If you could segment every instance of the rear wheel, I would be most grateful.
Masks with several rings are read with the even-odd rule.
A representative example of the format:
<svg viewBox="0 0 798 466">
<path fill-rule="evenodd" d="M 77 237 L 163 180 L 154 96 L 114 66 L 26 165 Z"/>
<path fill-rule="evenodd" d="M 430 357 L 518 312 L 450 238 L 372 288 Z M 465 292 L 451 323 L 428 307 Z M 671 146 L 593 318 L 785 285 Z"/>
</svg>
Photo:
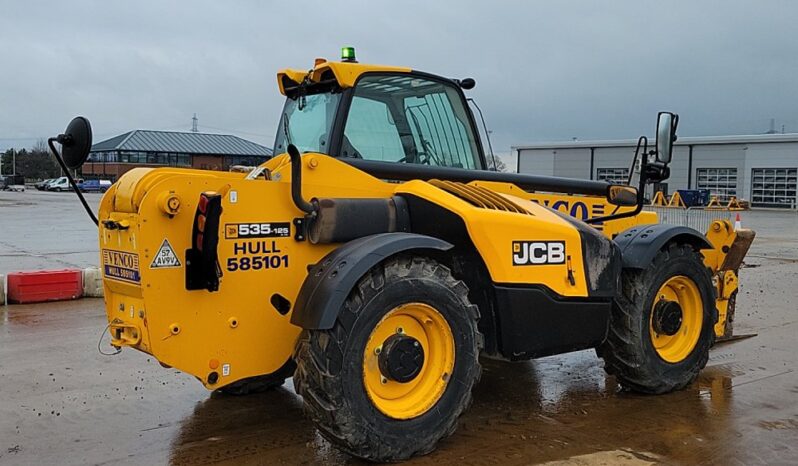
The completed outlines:
<svg viewBox="0 0 798 466">
<path fill-rule="evenodd" d="M 658 394 L 680 389 L 692 382 L 707 362 L 709 350 L 714 342 L 714 325 L 717 320 L 714 289 L 711 276 L 704 264 L 700 254 L 687 245 L 671 244 L 657 255 L 646 270 L 623 270 L 622 288 L 613 305 L 609 334 L 599 353 L 605 360 L 605 370 L 615 376 L 623 387 L 645 393 Z"/>
<path fill-rule="evenodd" d="M 468 301 L 466 284 L 454 278 L 446 267 L 430 259 L 415 257 L 394 259 L 375 267 L 363 277 L 347 299 L 332 329 L 306 331 L 298 344 L 295 357 L 298 365 L 294 380 L 297 391 L 304 399 L 306 410 L 323 436 L 350 454 L 374 461 L 396 461 L 433 451 L 438 441 L 454 432 L 459 417 L 471 403 L 471 389 L 478 379 L 481 369 L 477 359 L 483 340 L 477 328 L 478 309 Z"/>
</svg>

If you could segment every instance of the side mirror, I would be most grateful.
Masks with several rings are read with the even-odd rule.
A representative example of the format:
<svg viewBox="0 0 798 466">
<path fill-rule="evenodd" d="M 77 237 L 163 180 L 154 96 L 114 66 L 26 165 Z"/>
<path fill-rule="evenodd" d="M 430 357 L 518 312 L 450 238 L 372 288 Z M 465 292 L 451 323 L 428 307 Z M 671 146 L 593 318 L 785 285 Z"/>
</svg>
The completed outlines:
<svg viewBox="0 0 798 466">
<path fill-rule="evenodd" d="M 472 78 L 465 78 L 461 80 L 455 79 L 455 82 L 457 82 L 461 88 L 465 90 L 469 90 L 474 88 L 476 84 L 475 80 Z"/>
<path fill-rule="evenodd" d="M 70 169 L 74 170 L 82 166 L 85 162 L 91 149 L 92 141 L 92 132 L 90 123 L 88 119 L 79 115 L 71 121 L 63 134 L 58 136 L 57 140 L 62 146 L 61 153 L 65 165 Z"/>
<path fill-rule="evenodd" d="M 632 187 L 623 185 L 611 185 L 606 196 L 609 203 L 618 206 L 636 206 L 638 199 L 638 190 Z"/>
<path fill-rule="evenodd" d="M 659 112 L 658 119 L 656 137 L 656 161 L 666 165 L 670 163 L 672 156 L 673 144 L 676 139 L 676 131 L 678 124 L 678 115 L 670 112 Z"/>
</svg>

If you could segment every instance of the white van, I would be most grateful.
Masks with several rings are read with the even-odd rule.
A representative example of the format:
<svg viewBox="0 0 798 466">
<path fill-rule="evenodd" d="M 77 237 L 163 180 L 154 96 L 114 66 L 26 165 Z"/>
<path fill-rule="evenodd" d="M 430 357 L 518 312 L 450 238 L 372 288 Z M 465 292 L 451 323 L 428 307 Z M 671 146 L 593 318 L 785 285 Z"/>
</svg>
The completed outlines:
<svg viewBox="0 0 798 466">
<path fill-rule="evenodd" d="M 63 176 L 58 178 L 46 186 L 48 191 L 57 191 L 59 192 L 72 190 L 72 188 L 67 177 Z M 76 184 L 82 183 L 84 179 L 76 179 Z"/>
</svg>

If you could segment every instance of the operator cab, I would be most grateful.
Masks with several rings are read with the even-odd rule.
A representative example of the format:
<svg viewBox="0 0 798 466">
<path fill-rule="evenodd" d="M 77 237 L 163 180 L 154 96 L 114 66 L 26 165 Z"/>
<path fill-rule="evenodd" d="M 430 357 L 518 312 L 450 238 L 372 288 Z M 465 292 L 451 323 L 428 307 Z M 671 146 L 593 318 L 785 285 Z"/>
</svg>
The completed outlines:
<svg viewBox="0 0 798 466">
<path fill-rule="evenodd" d="M 274 147 L 274 154 L 286 153 L 288 144 L 293 144 L 302 152 L 315 152 L 342 158 L 466 169 L 484 169 L 486 165 L 473 115 L 465 105 L 466 99 L 461 89 L 473 80 L 458 81 L 412 70 L 359 64 L 355 62 L 328 62 L 318 60 L 316 68 L 305 74 L 291 70 L 283 70 L 277 75 L 281 90 L 287 96 Z"/>
</svg>

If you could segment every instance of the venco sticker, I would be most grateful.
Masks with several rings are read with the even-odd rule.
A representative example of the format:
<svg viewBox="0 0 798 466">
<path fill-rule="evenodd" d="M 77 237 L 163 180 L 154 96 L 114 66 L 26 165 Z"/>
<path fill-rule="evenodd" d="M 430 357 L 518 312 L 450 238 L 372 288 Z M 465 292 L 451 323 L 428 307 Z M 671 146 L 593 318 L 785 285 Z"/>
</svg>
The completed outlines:
<svg viewBox="0 0 798 466">
<path fill-rule="evenodd" d="M 140 283 L 139 260 L 138 255 L 133 253 L 103 249 L 102 254 L 104 273 L 106 277 L 122 281 L 139 284 Z"/>
</svg>

